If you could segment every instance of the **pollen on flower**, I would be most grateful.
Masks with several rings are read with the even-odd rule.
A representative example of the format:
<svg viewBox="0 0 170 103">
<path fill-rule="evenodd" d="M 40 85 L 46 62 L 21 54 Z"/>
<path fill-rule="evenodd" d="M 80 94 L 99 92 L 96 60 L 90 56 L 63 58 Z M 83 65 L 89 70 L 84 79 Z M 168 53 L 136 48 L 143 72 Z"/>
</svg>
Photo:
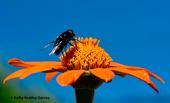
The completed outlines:
<svg viewBox="0 0 170 103">
<path fill-rule="evenodd" d="M 79 42 L 74 42 L 72 46 L 63 54 L 65 55 L 60 56 L 60 58 L 64 66 L 66 66 L 70 69 L 75 69 L 79 70 L 80 69 L 87 70 L 95 68 L 104 68 L 109 66 L 111 61 L 112 61 L 111 57 L 97 44 L 99 44 L 99 40 L 91 38 L 78 38 Z"/>
</svg>

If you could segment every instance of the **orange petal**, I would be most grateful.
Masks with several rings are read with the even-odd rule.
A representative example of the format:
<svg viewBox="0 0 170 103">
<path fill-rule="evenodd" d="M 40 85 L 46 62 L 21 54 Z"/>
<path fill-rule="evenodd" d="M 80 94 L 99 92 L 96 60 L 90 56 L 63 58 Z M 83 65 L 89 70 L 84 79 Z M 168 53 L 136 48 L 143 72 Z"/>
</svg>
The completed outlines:
<svg viewBox="0 0 170 103">
<path fill-rule="evenodd" d="M 26 69 L 28 69 L 28 72 L 26 72 L 20 76 L 20 79 L 23 79 L 27 77 L 32 74 L 39 72 L 43 72 L 52 70 L 55 71 L 60 71 L 62 67 L 63 68 L 66 68 L 62 66 L 55 66 L 56 69 L 53 69 L 51 65 L 47 66 L 43 66 L 39 65 L 41 66 L 37 66 L 25 68 Z"/>
<path fill-rule="evenodd" d="M 28 67 L 33 65 L 27 64 L 23 61 L 19 59 L 15 58 L 13 58 L 11 59 L 7 62 L 11 65 L 19 67 Z"/>
<path fill-rule="evenodd" d="M 116 67 L 125 66 L 127 66 L 116 62 L 111 62 L 110 65 L 111 66 Z"/>
<path fill-rule="evenodd" d="M 95 68 L 97 69 L 90 69 L 90 72 L 97 77 L 105 81 L 106 82 L 108 82 L 112 80 L 112 79 L 115 75 L 113 72 L 107 69 L 99 68 Z"/>
<path fill-rule="evenodd" d="M 23 67 L 25 68 L 21 70 L 19 70 L 13 73 L 4 79 L 4 83 L 8 80 L 10 79 L 20 77 L 18 78 L 23 79 L 30 75 L 34 73 L 41 72 L 54 72 L 59 71 L 61 72 L 66 71 L 67 68 L 62 65 L 61 62 L 25 62 L 16 58 L 12 58 L 14 59 L 11 59 L 7 62 L 10 64 L 14 66 Z"/>
<path fill-rule="evenodd" d="M 38 62 L 25 62 L 30 65 L 34 65 L 39 66 L 37 65 L 49 66 L 49 65 L 53 67 L 58 66 L 62 66 L 62 63 L 60 62 L 46 61 L 42 61 Z"/>
<path fill-rule="evenodd" d="M 66 71 L 67 69 L 65 66 L 62 65 L 61 62 L 26 62 L 27 64 L 29 64 L 29 65 L 34 65 L 31 67 L 32 68 L 32 67 L 37 67 L 37 68 L 40 68 L 38 70 L 36 70 L 38 72 L 38 70 L 40 70 L 41 73 L 42 71 L 50 71 L 50 70 L 56 70 L 61 72 Z M 30 67 L 29 68 L 30 69 Z M 41 69 L 40 69 L 41 68 Z"/>
<path fill-rule="evenodd" d="M 150 83 L 148 83 L 149 86 L 153 88 L 156 92 L 159 92 L 157 88 L 151 80 Z"/>
<path fill-rule="evenodd" d="M 15 78 L 19 77 L 24 73 L 28 71 L 24 69 L 20 69 L 22 70 L 19 70 L 7 76 L 3 81 L 3 83 L 4 83 L 9 80 Z"/>
<path fill-rule="evenodd" d="M 44 62 L 45 61 L 39 62 L 25 62 L 19 59 L 15 58 L 11 59 L 8 61 L 9 64 L 14 66 L 27 68 L 28 67 L 39 66 L 46 67 L 50 67 L 58 70 L 58 68 L 66 70 L 66 69 L 62 64 L 61 62 L 54 62 L 50 61 Z"/>
<path fill-rule="evenodd" d="M 48 72 L 50 73 L 46 73 L 46 81 L 50 82 L 52 79 L 58 72 Z"/>
<path fill-rule="evenodd" d="M 34 73 L 40 72 L 44 72 L 49 71 L 49 72 L 54 71 L 52 72 L 56 71 L 60 71 L 61 72 L 66 71 L 67 68 L 62 65 L 61 62 L 25 62 L 16 58 L 12 58 L 14 59 L 11 59 L 7 62 L 10 64 L 14 66 L 23 67 L 25 68 L 23 69 L 28 69 L 26 73 L 25 71 L 22 75 L 18 76 L 20 79 L 23 79 L 30 75 Z"/>
<path fill-rule="evenodd" d="M 56 80 L 57 80 L 58 83 L 62 86 L 66 86 L 70 85 L 78 80 L 81 75 L 86 71 L 82 70 L 69 70 L 71 71 L 67 71 L 59 75 Z"/>
<path fill-rule="evenodd" d="M 142 70 L 146 71 L 149 75 L 155 78 L 161 82 L 162 83 L 164 83 L 164 80 L 160 78 L 160 77 L 153 73 L 148 70 L 147 70 L 143 68 L 136 67 L 132 66 L 128 66 L 127 69 L 132 70 Z"/>
<path fill-rule="evenodd" d="M 128 68 L 124 67 L 120 67 L 114 68 L 115 67 L 109 69 L 117 72 L 122 72 L 122 73 L 130 75 L 135 77 L 141 80 L 142 80 L 148 84 L 155 90 L 158 92 L 157 88 L 156 87 L 150 79 L 150 76 L 152 76 L 156 77 L 158 79 L 155 75 L 154 73 L 154 76 L 152 72 L 152 75 L 150 75 L 151 72 L 148 73 L 148 70 L 144 69 L 132 68 L 133 67 Z M 162 81 L 161 78 L 160 80 Z"/>
</svg>

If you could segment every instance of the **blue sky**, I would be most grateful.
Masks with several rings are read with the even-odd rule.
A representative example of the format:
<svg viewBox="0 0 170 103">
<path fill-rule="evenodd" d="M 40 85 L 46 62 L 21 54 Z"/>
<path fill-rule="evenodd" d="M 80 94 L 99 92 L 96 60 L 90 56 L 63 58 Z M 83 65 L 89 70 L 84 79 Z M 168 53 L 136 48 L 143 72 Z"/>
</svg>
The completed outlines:
<svg viewBox="0 0 170 103">
<path fill-rule="evenodd" d="M 43 46 L 47 43 L 52 40 L 62 32 L 71 27 L 75 32 L 77 36 L 84 37 L 94 37 L 100 39 L 101 41 L 100 45 L 109 53 L 113 60 L 128 65 L 132 65 L 146 68 L 164 78 L 166 82 L 164 85 L 153 79 L 153 80 L 161 92 L 157 95 L 150 87 L 135 78 L 131 77 L 123 78 L 115 77 L 111 83 L 104 85 L 97 89 L 95 99 L 95 103 L 104 103 L 105 101 L 121 103 L 127 103 L 127 98 L 133 98 L 135 99 L 130 99 L 132 103 L 136 101 L 140 98 L 142 103 L 147 101 L 149 99 L 150 101 L 167 103 L 170 100 L 166 98 L 170 95 L 170 53 L 170 6 L 170 2 L 167 0 L 98 0 L 61 0 L 63 1 L 55 0 L 4 0 L 0 0 L 0 54 L 1 62 L 9 68 L 8 71 L 10 73 L 17 69 L 8 65 L 7 64 L 7 60 L 14 57 L 20 58 L 24 60 L 32 61 L 59 60 L 57 56 L 49 56 L 48 53 L 50 52 L 51 48 L 44 49 Z M 20 82 L 20 87 L 24 88 L 28 88 L 33 85 L 41 86 L 41 90 L 45 90 L 59 98 L 62 103 L 74 102 L 73 89 L 70 87 L 61 87 L 55 82 L 55 78 L 51 83 L 46 83 L 44 79 L 42 74 L 36 74 L 38 75 L 31 76 L 22 81 L 14 80 Z"/>
</svg>

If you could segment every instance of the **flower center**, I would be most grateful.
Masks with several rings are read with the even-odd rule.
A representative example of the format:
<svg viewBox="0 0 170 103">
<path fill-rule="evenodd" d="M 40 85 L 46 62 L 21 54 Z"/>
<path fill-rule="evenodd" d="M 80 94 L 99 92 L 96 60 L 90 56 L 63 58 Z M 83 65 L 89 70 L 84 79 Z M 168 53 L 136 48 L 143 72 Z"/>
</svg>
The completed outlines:
<svg viewBox="0 0 170 103">
<path fill-rule="evenodd" d="M 74 42 L 73 46 L 70 47 L 60 58 L 64 66 L 66 66 L 70 69 L 80 69 L 87 70 L 95 68 L 103 68 L 108 67 L 110 63 L 112 60 L 111 58 L 102 48 L 98 46 L 99 42 L 99 40 L 90 38 L 82 39 L 84 38 L 78 38 L 80 42 Z"/>
</svg>

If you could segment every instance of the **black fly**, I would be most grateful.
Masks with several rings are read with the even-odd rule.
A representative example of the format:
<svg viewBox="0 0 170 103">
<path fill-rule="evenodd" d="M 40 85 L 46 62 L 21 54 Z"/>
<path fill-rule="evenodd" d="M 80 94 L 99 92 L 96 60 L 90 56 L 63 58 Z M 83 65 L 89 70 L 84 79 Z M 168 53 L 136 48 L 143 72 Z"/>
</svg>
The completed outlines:
<svg viewBox="0 0 170 103">
<path fill-rule="evenodd" d="M 73 30 L 69 29 L 68 30 L 59 35 L 60 36 L 56 38 L 56 39 L 45 46 L 46 47 L 50 45 L 52 42 L 54 44 L 54 48 L 53 49 L 50 53 L 49 55 L 51 55 L 55 53 L 57 55 L 61 54 L 59 53 L 62 52 L 63 48 L 67 46 L 68 42 L 71 46 L 72 44 L 71 45 L 70 41 L 73 41 L 77 39 L 74 39 L 75 34 L 74 34 Z"/>
</svg>

